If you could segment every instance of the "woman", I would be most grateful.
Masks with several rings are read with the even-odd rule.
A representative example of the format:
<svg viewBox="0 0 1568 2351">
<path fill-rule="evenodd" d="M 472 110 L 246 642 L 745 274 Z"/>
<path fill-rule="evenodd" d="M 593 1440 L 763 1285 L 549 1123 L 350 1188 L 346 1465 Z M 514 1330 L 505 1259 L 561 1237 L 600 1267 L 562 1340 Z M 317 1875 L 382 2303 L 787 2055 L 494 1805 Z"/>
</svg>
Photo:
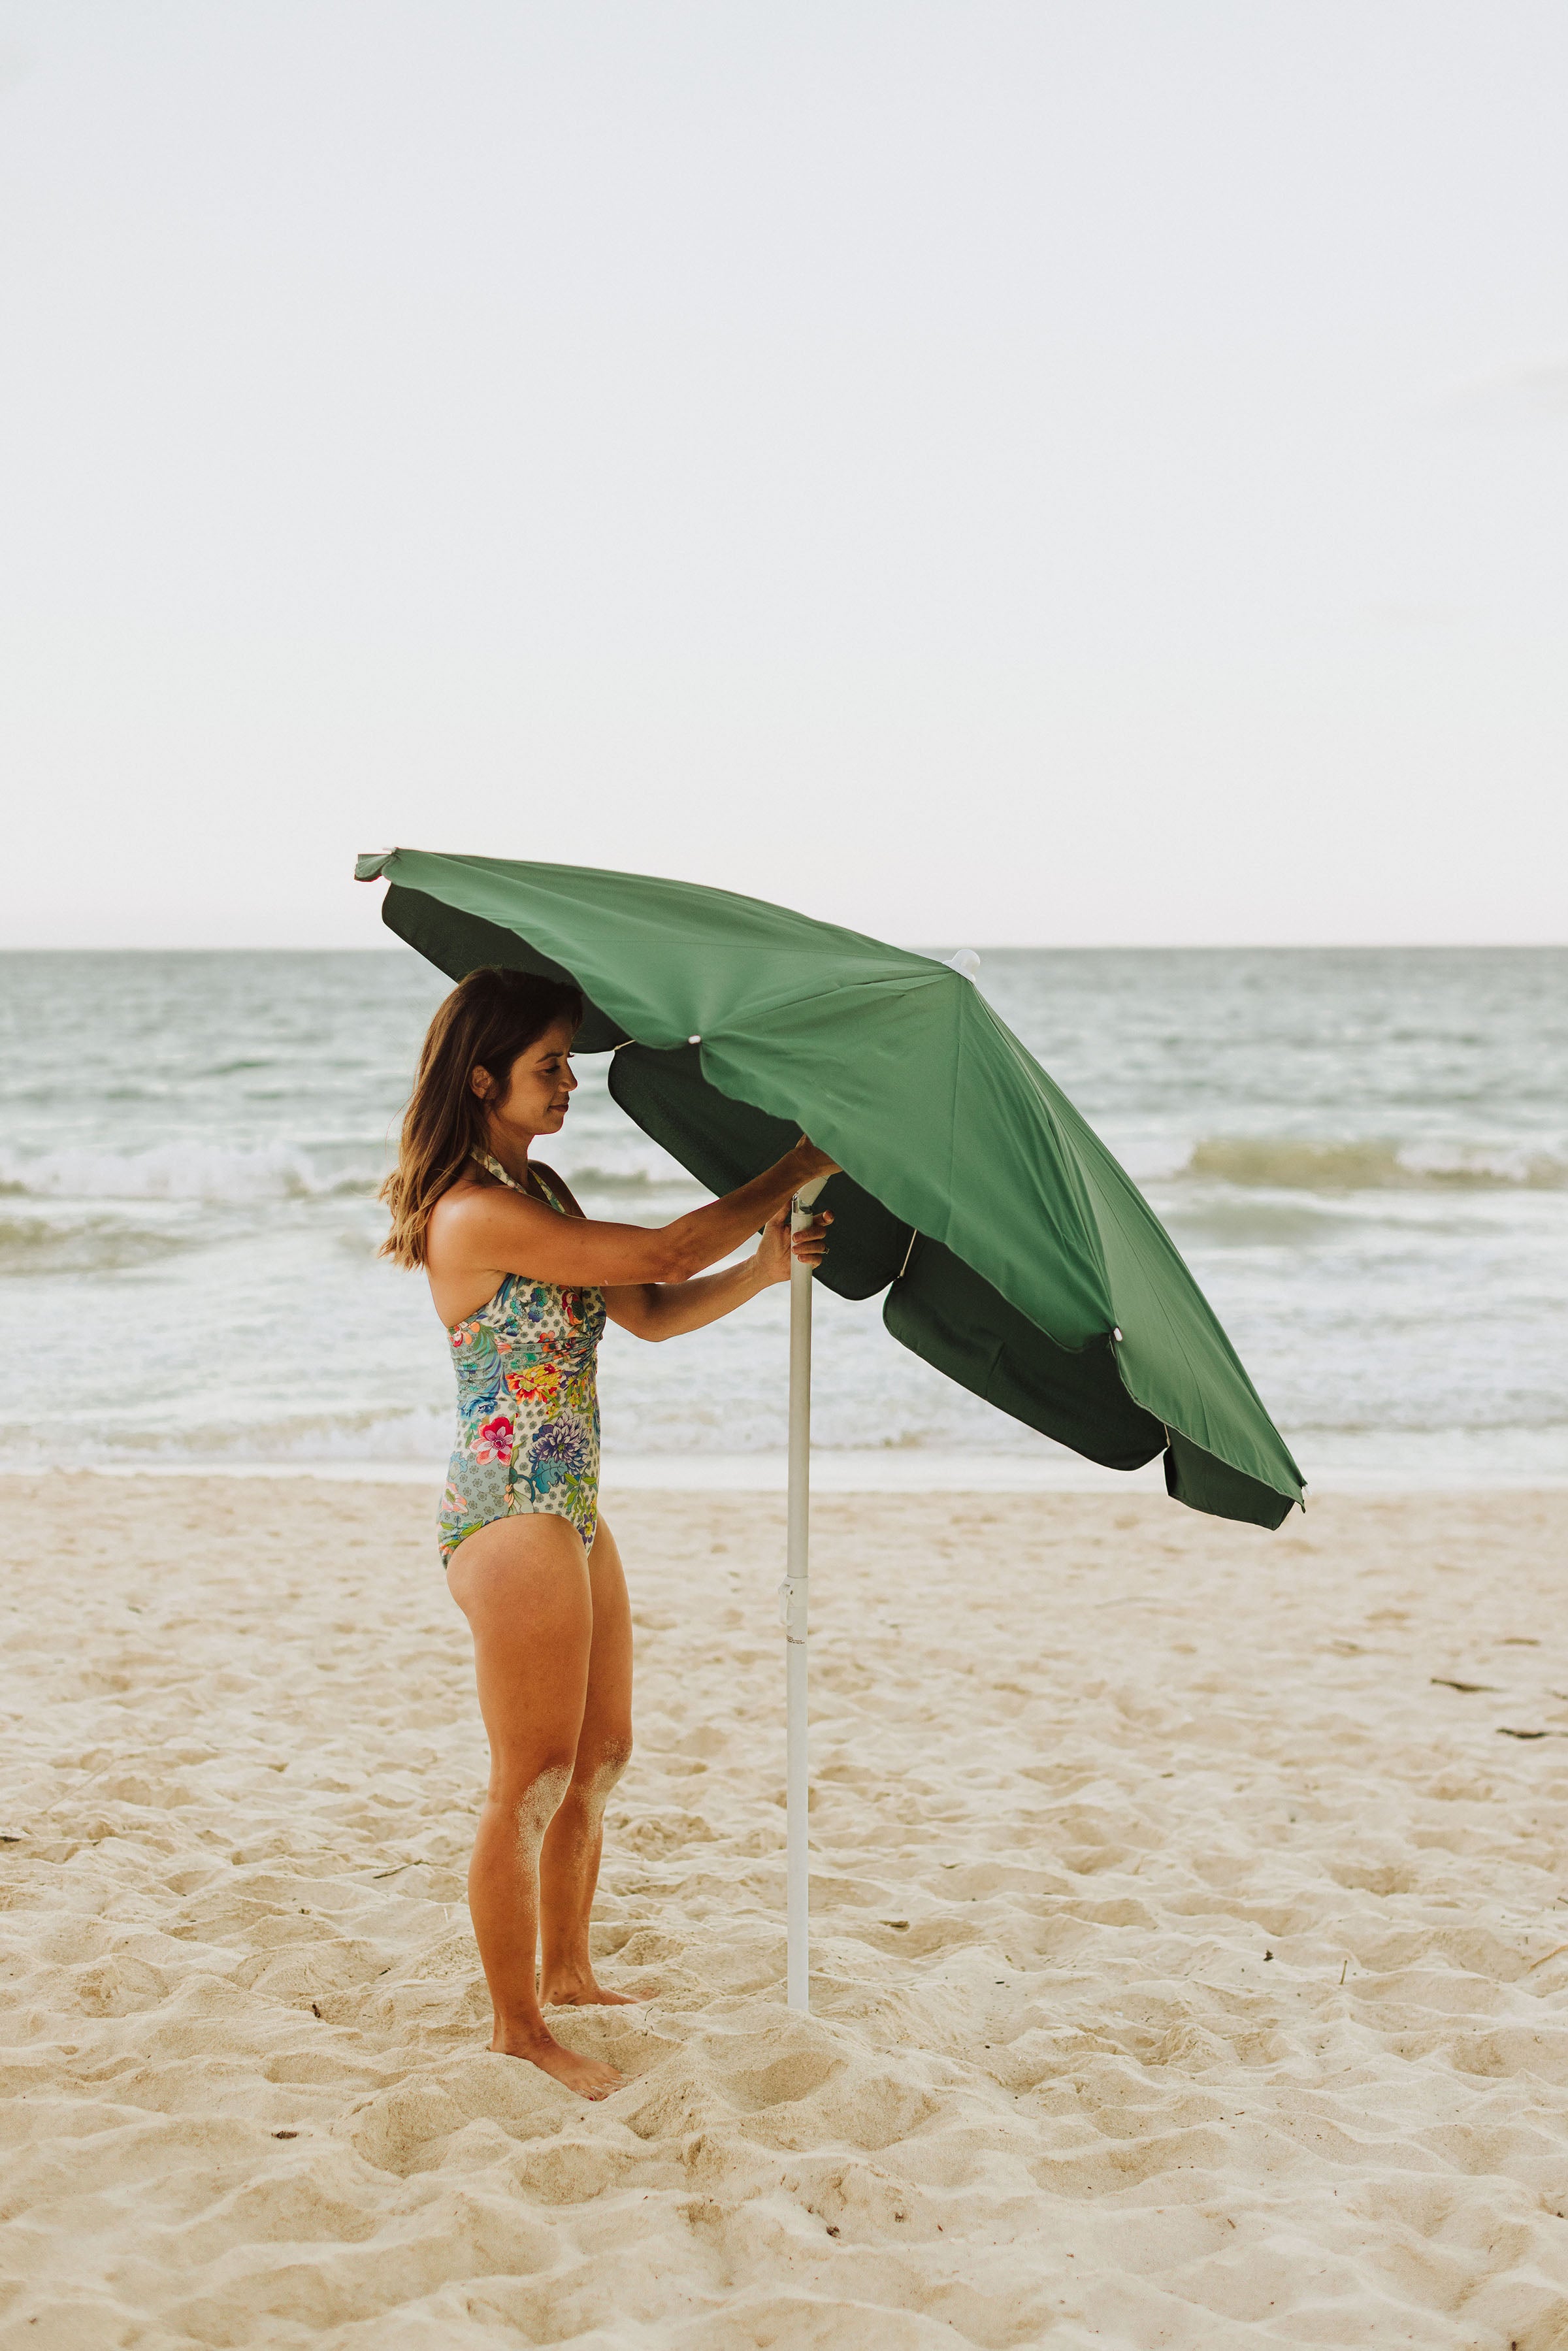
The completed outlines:
<svg viewBox="0 0 1568 2351">
<path fill-rule="evenodd" d="M 460 1425 L 439 1525 L 449 1588 L 473 1630 L 479 1701 L 491 1750 L 491 1773 L 469 1870 L 469 1909 L 494 2007 L 493 2050 L 524 2058 L 591 2099 L 619 2086 L 619 2072 L 558 2043 L 544 2024 L 542 2006 L 624 2003 L 595 1981 L 588 1941 L 606 1799 L 631 1756 L 632 1624 L 620 1553 L 598 1510 L 599 1429 L 594 1353 L 607 1317 L 643 1339 L 660 1340 L 710 1324 L 790 1271 L 790 1196 L 834 1164 L 804 1139 L 763 1176 L 658 1230 L 586 1219 L 563 1181 L 529 1159 L 536 1139 L 560 1132 L 576 1083 L 569 1056 L 584 1006 L 573 987 L 497 967 L 470 973 L 439 1008 L 426 1037 L 395 1169 L 383 1190 L 392 1218 L 383 1254 L 424 1270 L 456 1364 Z M 821 1262 L 827 1216 L 792 1243 L 806 1264 Z M 751 1257 L 717 1273 L 700 1273 L 761 1229 Z"/>
</svg>

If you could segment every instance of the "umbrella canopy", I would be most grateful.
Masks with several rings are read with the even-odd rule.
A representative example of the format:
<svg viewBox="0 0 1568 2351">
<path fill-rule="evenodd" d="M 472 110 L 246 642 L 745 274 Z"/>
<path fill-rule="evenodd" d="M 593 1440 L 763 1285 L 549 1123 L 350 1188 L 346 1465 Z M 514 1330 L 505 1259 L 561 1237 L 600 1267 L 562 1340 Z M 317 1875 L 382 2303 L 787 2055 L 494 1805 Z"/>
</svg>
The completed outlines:
<svg viewBox="0 0 1568 2351">
<path fill-rule="evenodd" d="M 383 921 L 454 980 L 486 964 L 570 977 L 589 1001 L 579 1050 L 613 1052 L 609 1090 L 637 1123 L 712 1192 L 732 1190 L 782 1156 L 802 1130 L 844 1168 L 822 1197 L 835 1216 L 832 1255 L 817 1278 L 849 1299 L 885 1292 L 883 1322 L 894 1339 L 986 1402 L 1098 1463 L 1131 1470 L 1164 1453 L 1168 1492 L 1199 1510 L 1273 1528 L 1302 1497 L 1301 1475 L 1177 1250 L 1132 1181 L 975 986 L 942 963 L 768 904 L 710 888 L 606 871 L 397 850 L 361 857 L 357 878 L 388 880 Z"/>
</svg>

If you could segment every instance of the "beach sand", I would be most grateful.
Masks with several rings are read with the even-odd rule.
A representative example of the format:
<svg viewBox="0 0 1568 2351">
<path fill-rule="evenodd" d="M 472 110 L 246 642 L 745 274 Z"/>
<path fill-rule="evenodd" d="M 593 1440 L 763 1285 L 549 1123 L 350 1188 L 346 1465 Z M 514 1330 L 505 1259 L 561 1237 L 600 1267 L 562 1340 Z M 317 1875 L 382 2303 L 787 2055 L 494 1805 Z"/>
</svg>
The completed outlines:
<svg viewBox="0 0 1568 2351">
<path fill-rule="evenodd" d="M 489 2013 L 464 1906 L 464 1867 L 485 1761 L 465 1630 L 434 1560 L 432 1493 L 370 1485 L 52 1476 L 0 1482 L 5 1561 L 5 2140 L 0 2351 L 311 2345 L 406 2351 L 559 2343 L 653 2351 L 925 2351 L 925 2346 L 1378 2345 L 1533 2351 L 1568 2343 L 1568 1606 L 1561 1496 L 1330 1497 L 1270 1538 L 1140 1496 L 832 1498 L 818 1504 L 813 1560 L 814 2014 L 783 2007 L 781 1504 L 769 1497 L 610 1494 L 638 1620 L 638 1753 L 613 1802 L 595 1938 L 609 1984 L 653 1995 L 645 2010 L 563 2017 L 560 2037 L 611 2056 L 634 2078 L 600 2107 L 486 2050 Z"/>
</svg>

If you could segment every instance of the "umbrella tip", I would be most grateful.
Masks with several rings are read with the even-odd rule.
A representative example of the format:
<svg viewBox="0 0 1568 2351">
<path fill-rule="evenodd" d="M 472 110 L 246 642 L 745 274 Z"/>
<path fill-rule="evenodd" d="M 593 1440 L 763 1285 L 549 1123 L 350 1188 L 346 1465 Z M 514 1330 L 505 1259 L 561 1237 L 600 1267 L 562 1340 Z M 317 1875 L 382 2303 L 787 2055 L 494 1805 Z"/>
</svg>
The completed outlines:
<svg viewBox="0 0 1568 2351">
<path fill-rule="evenodd" d="M 977 982 L 982 958 L 977 951 L 966 947 L 957 950 L 946 959 L 949 967 L 972 982 Z"/>
</svg>

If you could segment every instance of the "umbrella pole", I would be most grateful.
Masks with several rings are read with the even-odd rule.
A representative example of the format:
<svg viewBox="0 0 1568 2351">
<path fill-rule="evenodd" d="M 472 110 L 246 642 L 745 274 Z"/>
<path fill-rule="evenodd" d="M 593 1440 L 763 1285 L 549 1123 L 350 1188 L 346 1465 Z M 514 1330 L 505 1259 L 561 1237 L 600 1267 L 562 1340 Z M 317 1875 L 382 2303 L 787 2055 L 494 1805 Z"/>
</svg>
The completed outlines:
<svg viewBox="0 0 1568 2351">
<path fill-rule="evenodd" d="M 780 1591 L 787 1662 L 787 1997 L 791 2009 L 809 2010 L 809 1889 L 808 1613 L 812 1277 L 810 1270 L 791 1257 L 788 1521 L 786 1578 Z M 791 1202 L 791 1232 L 806 1228 L 823 1179 L 804 1186 Z"/>
</svg>

